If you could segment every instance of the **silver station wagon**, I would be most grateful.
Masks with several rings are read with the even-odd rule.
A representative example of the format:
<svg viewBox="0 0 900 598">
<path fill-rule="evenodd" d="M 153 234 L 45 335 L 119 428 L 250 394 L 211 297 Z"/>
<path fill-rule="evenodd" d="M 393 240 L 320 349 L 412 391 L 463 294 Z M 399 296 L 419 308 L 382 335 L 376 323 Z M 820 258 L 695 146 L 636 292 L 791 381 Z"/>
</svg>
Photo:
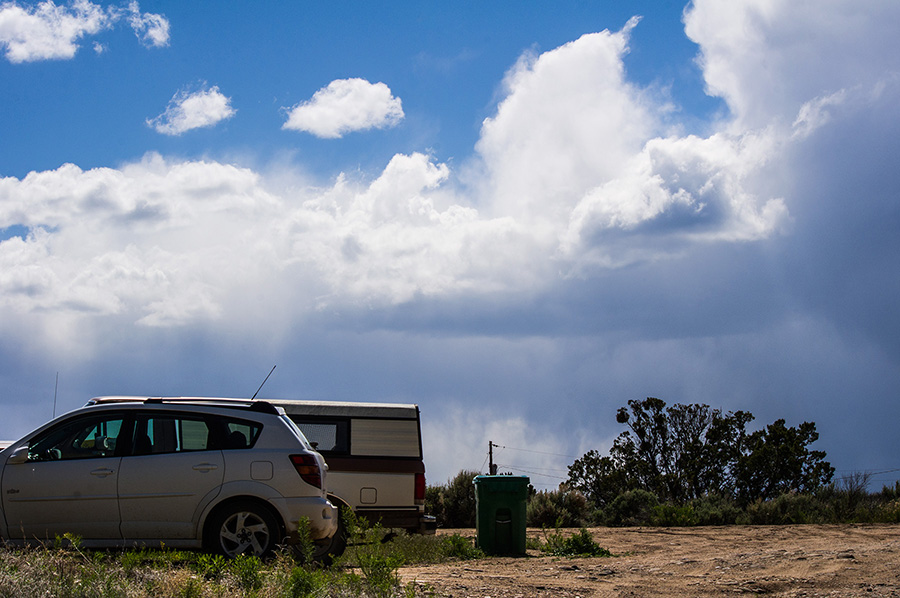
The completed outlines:
<svg viewBox="0 0 900 598">
<path fill-rule="evenodd" d="M 325 463 L 282 409 L 263 401 L 190 398 L 101 397 L 92 400 L 84 407 L 57 418 L 0 451 L 0 540 L 14 545 L 51 541 L 68 533 L 79 538 L 85 547 L 152 545 L 202 549 L 230 556 L 241 554 L 267 556 L 279 545 L 297 543 L 299 526 L 306 524 L 323 557 L 337 528 L 338 513 L 325 494 Z"/>
</svg>

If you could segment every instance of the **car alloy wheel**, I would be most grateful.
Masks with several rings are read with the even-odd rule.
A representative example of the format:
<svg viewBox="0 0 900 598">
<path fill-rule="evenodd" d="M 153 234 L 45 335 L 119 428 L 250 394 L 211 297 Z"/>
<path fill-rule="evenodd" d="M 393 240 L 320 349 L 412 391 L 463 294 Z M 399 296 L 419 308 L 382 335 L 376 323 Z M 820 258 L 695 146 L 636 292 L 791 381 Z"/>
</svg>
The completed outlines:
<svg viewBox="0 0 900 598">
<path fill-rule="evenodd" d="M 233 557 L 243 554 L 261 557 L 270 553 L 279 540 L 278 527 L 277 523 L 267 510 L 256 505 L 240 503 L 233 506 L 222 513 L 215 526 L 216 542 L 218 551 L 229 557 Z"/>
</svg>

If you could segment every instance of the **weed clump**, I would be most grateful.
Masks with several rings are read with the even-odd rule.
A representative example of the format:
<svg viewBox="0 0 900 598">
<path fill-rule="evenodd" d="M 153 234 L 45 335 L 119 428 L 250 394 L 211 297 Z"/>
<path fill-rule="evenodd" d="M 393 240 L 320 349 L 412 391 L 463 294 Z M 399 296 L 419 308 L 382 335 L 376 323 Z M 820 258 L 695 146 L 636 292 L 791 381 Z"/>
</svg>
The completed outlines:
<svg viewBox="0 0 900 598">
<path fill-rule="evenodd" d="M 611 557 L 612 553 L 595 542 L 587 529 L 581 528 L 577 533 L 570 535 L 564 535 L 558 527 L 551 534 L 544 530 L 544 543 L 538 542 L 535 548 L 551 556 L 572 557 Z"/>
</svg>

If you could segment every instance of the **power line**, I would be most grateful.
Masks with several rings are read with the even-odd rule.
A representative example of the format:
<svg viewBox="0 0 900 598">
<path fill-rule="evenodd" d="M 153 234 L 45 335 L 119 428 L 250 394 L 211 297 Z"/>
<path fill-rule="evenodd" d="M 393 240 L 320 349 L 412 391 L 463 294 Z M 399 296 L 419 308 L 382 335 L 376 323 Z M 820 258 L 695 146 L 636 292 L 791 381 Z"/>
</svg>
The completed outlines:
<svg viewBox="0 0 900 598">
<path fill-rule="evenodd" d="M 549 467 L 535 467 L 527 465 L 523 467 L 539 471 L 550 472 L 567 473 L 567 470 Z M 498 464 L 498 466 L 502 466 L 506 467 L 511 468 L 521 469 L 523 466 L 512 464 Z"/>
<path fill-rule="evenodd" d="M 567 480 L 569 476 L 563 476 L 545 472 L 567 473 L 567 470 L 558 468 L 524 467 L 516 465 L 495 463 L 493 459 L 493 448 L 504 449 L 528 453 L 568 458 L 578 458 L 571 455 L 550 452 L 531 449 L 526 449 L 496 444 L 490 441 L 489 445 L 488 458 L 491 462 L 492 468 L 491 474 L 497 473 L 495 468 L 502 467 L 519 472 L 525 473 L 536 476 L 550 478 L 558 480 Z"/>
<path fill-rule="evenodd" d="M 576 459 L 581 458 L 576 456 L 562 454 L 535 450 L 510 447 L 494 444 L 495 447 L 510 450 L 540 454 L 570 458 Z"/>
<path fill-rule="evenodd" d="M 875 471 L 867 471 L 866 473 L 873 476 L 878 475 L 889 473 L 894 473 L 900 471 L 900 468 L 894 468 L 892 469 L 883 470 Z"/>
<path fill-rule="evenodd" d="M 506 463 L 498 463 L 496 467 L 503 467 L 507 469 L 511 469 L 516 471 L 520 471 L 550 478 L 555 478 L 559 480 L 567 480 L 568 476 L 565 477 L 551 473 L 544 473 L 547 472 L 558 472 L 561 470 L 555 469 L 551 469 L 540 467 L 532 467 L 517 465 L 513 465 Z"/>
<path fill-rule="evenodd" d="M 861 469 L 863 470 L 855 469 L 837 469 L 836 472 L 864 473 L 868 473 L 874 475 L 878 475 L 878 474 L 895 472 L 900 471 L 900 468 L 893 468 L 889 469 Z"/>
<path fill-rule="evenodd" d="M 569 478 L 550 474 L 542 473 L 512 465 L 498 464 L 498 467 L 501 467 L 520 472 L 538 476 L 552 478 L 562 480 L 568 479 Z"/>
</svg>

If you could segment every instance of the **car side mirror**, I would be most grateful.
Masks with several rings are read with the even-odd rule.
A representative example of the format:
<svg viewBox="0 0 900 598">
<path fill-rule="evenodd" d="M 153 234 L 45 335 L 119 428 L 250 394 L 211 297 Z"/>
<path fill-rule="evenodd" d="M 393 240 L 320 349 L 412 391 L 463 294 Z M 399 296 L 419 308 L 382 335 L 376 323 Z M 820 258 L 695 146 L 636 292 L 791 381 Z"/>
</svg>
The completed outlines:
<svg viewBox="0 0 900 598">
<path fill-rule="evenodd" d="M 17 448 L 7 460 L 7 464 L 21 464 L 27 462 L 28 456 L 28 445 Z"/>
</svg>

